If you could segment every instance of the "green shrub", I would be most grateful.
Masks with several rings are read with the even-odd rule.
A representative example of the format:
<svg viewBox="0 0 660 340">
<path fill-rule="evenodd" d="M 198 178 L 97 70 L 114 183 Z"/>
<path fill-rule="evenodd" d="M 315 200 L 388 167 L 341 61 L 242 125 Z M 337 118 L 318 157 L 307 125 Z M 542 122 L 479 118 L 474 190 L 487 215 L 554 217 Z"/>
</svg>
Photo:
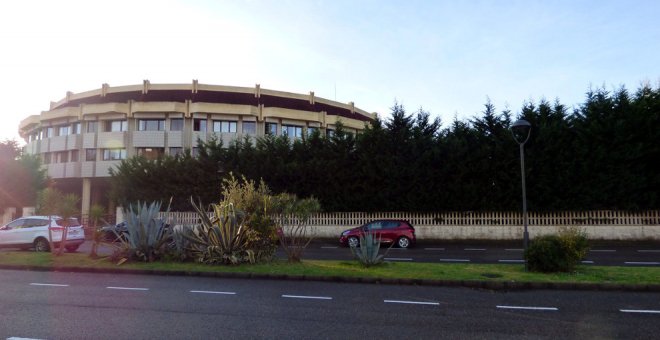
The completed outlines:
<svg viewBox="0 0 660 340">
<path fill-rule="evenodd" d="M 168 244 L 171 240 L 170 236 L 170 232 L 166 226 L 166 222 L 158 217 L 161 206 L 161 202 L 153 202 L 150 204 L 137 202 L 137 204 L 131 204 L 124 212 L 127 234 L 125 239 L 118 236 L 122 243 L 110 258 L 120 263 L 130 260 L 134 260 L 146 262 L 151 262 L 159 260 L 170 251 Z"/>
<path fill-rule="evenodd" d="M 573 272 L 575 268 L 586 255 L 589 249 L 586 235 L 583 231 L 576 227 L 562 227 L 557 235 L 547 235 L 539 237 L 533 240 L 525 255 L 528 265 L 529 271 L 546 272 Z"/>
<path fill-rule="evenodd" d="M 381 264 L 385 256 L 392 246 L 390 246 L 384 254 L 380 255 L 379 253 L 381 241 L 381 237 L 376 238 L 375 234 L 370 231 L 359 236 L 359 246 L 351 246 L 351 252 L 356 260 L 358 260 L 363 266 L 368 267 Z"/>
</svg>

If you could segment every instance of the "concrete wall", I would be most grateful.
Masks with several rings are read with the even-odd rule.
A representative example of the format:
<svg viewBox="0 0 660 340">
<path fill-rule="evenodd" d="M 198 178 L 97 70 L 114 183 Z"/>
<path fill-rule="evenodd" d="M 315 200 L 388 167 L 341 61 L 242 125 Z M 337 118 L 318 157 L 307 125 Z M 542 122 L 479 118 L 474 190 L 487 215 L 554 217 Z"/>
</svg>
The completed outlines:
<svg viewBox="0 0 660 340">
<path fill-rule="evenodd" d="M 418 240 L 503 240 L 522 239 L 523 230 L 523 226 L 425 226 L 415 226 L 416 234 Z M 580 226 L 587 234 L 589 239 L 596 240 L 660 240 L 660 225 L 614 226 L 601 225 L 603 226 Z M 322 238 L 339 238 L 339 234 L 348 228 L 339 226 L 312 226 L 312 231 L 315 237 Z M 528 226 L 528 230 L 531 238 L 541 235 L 557 233 L 560 226 Z"/>
</svg>

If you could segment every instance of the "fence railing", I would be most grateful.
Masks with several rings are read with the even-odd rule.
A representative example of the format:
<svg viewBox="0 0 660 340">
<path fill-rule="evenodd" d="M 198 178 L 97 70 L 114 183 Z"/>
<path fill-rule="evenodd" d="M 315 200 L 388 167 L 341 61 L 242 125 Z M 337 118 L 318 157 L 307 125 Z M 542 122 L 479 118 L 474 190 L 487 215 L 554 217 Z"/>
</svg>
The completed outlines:
<svg viewBox="0 0 660 340">
<path fill-rule="evenodd" d="M 310 219 L 308 225 L 313 226 L 358 226 L 375 219 L 400 219 L 407 220 L 414 226 L 517 226 L 522 225 L 522 212 L 454 212 L 432 213 L 388 212 L 367 213 L 363 212 L 332 212 L 315 214 Z M 634 212 L 616 211 L 605 211 L 547 212 L 528 212 L 528 225 L 533 226 L 579 226 L 596 225 L 619 226 L 648 225 L 660 225 L 660 210 Z M 199 222 L 196 212 L 170 212 L 168 216 L 179 224 L 195 224 Z M 290 221 L 295 223 L 295 218 Z"/>
</svg>

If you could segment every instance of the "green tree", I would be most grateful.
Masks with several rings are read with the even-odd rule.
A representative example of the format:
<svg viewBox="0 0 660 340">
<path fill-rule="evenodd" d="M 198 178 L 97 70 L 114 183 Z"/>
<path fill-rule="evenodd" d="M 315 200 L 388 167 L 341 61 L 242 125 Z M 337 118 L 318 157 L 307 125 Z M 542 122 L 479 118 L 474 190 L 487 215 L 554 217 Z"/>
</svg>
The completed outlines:
<svg viewBox="0 0 660 340">
<path fill-rule="evenodd" d="M 33 155 L 23 154 L 16 141 L 12 140 L 7 140 L 0 143 L 0 180 L 0 210 L 10 207 L 14 207 L 19 208 L 27 206 L 33 206 L 36 202 L 37 192 L 46 187 L 48 181 L 45 170 L 41 166 L 41 161 L 37 156 Z"/>
</svg>

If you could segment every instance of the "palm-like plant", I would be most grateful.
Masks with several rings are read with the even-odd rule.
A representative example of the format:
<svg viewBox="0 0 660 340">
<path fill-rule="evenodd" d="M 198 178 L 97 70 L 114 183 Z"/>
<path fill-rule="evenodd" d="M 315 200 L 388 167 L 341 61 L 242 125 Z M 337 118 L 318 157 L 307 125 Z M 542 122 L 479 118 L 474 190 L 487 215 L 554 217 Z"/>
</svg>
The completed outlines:
<svg viewBox="0 0 660 340">
<path fill-rule="evenodd" d="M 170 239 L 170 232 L 167 227 L 165 220 L 158 218 L 161 206 L 161 202 L 153 202 L 150 204 L 137 202 L 139 203 L 129 206 L 128 210 L 124 211 L 127 234 L 125 238 L 119 238 L 123 241 L 120 251 L 124 256 L 119 262 L 123 262 L 130 259 L 134 259 L 147 262 L 151 262 L 159 259 L 168 251 L 167 244 Z"/>
<path fill-rule="evenodd" d="M 371 232 L 367 232 L 359 236 L 359 245 L 355 245 L 350 248 L 353 255 L 363 266 L 368 267 L 382 263 L 384 258 L 391 248 L 394 243 L 390 246 L 384 254 L 379 254 L 381 242 L 381 237 L 376 237 L 375 233 Z"/>
<path fill-rule="evenodd" d="M 245 224 L 245 215 L 234 208 L 233 203 L 211 204 L 212 216 L 202 209 L 201 204 L 197 204 L 192 200 L 190 201 L 197 212 L 201 223 L 195 226 L 187 226 L 183 228 L 182 233 L 183 238 L 188 241 L 188 249 L 197 261 L 205 263 L 237 264 L 243 262 L 255 262 L 254 251 L 247 249 L 248 243 L 249 228 Z"/>
</svg>

